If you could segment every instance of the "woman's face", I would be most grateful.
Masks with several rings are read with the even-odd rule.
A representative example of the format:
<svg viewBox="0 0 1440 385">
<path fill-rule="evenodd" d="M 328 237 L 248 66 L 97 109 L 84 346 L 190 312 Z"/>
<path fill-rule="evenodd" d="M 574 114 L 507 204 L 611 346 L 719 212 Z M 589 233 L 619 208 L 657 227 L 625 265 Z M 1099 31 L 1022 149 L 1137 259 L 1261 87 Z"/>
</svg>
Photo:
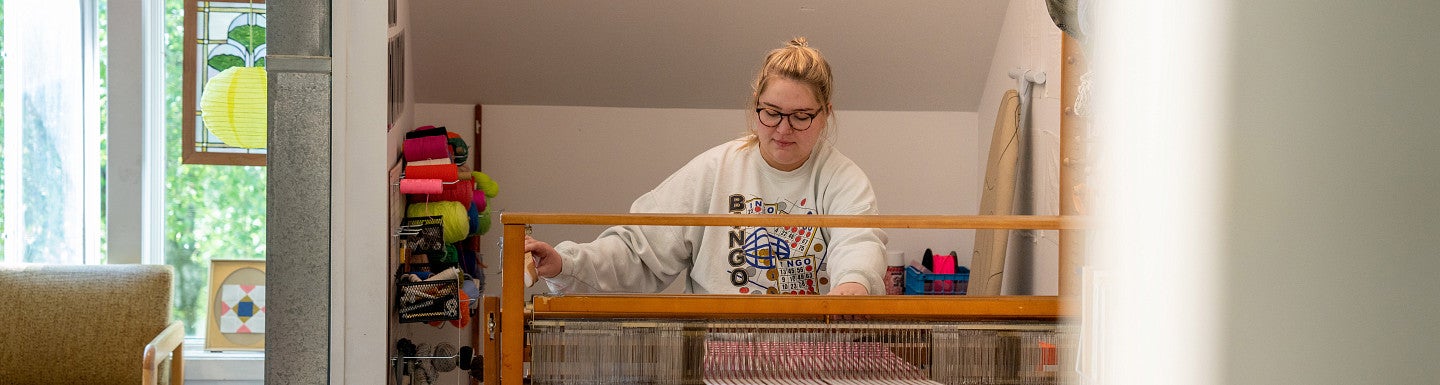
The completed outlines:
<svg viewBox="0 0 1440 385">
<path fill-rule="evenodd" d="M 809 86 L 794 80 L 782 78 L 776 78 L 771 81 L 763 92 L 758 95 L 757 116 L 756 137 L 762 156 L 771 167 L 783 171 L 792 171 L 803 165 L 807 160 L 826 126 L 828 115 L 828 108 L 819 104 Z M 766 124 L 767 113 L 770 119 L 780 115 L 778 124 L 772 127 Z M 804 121 L 804 117 L 811 117 L 808 122 Z"/>
</svg>

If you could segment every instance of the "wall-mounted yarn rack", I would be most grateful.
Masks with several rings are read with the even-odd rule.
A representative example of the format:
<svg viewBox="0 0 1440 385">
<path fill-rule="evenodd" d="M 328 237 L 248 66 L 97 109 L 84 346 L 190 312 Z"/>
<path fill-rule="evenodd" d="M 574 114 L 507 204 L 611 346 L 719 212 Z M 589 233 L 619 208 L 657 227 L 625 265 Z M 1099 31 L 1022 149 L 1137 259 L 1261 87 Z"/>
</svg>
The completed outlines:
<svg viewBox="0 0 1440 385">
<path fill-rule="evenodd" d="M 485 328 L 476 320 L 485 284 L 478 237 L 490 229 L 489 201 L 498 191 L 496 183 L 482 172 L 472 171 L 467 162 L 470 153 L 467 139 L 442 127 L 424 126 L 406 133 L 399 158 L 390 170 L 390 228 L 394 229 L 391 239 L 390 265 L 392 272 L 393 297 L 389 298 L 391 347 L 388 384 L 477 384 L 481 377 L 474 352 L 481 347 L 480 336 Z"/>
</svg>

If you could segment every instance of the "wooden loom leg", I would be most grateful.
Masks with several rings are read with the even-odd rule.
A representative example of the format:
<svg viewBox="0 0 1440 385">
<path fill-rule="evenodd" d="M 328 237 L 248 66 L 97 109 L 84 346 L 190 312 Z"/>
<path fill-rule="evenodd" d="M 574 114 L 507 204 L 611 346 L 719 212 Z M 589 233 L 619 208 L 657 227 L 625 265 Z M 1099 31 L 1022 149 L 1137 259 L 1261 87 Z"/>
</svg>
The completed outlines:
<svg viewBox="0 0 1440 385">
<path fill-rule="evenodd" d="M 1076 108 L 1081 76 L 1088 72 L 1088 64 L 1084 49 L 1074 38 L 1062 34 L 1062 71 L 1060 147 L 1061 165 L 1059 169 L 1060 187 L 1060 215 L 1065 216 L 1080 216 L 1090 214 L 1084 211 L 1084 202 L 1089 195 L 1082 192 L 1088 172 L 1086 167 L 1089 156 L 1086 145 L 1090 122 Z M 1081 289 L 1080 272 L 1085 264 L 1083 257 L 1086 231 L 1075 229 L 1061 229 L 1059 233 L 1059 294 L 1062 299 L 1071 303 L 1076 308 L 1068 310 L 1062 309 L 1062 315 L 1078 315 L 1078 300 Z"/>
<path fill-rule="evenodd" d="M 478 344 L 483 346 L 482 359 L 483 384 L 499 384 L 500 367 L 499 338 L 497 331 L 500 320 L 500 298 L 493 296 L 484 296 L 481 316 L 478 320 L 480 333 L 477 339 L 483 341 Z"/>
<path fill-rule="evenodd" d="M 501 384 L 521 385 L 523 380 L 524 299 L 523 264 L 525 224 L 504 224 L 502 263 L 502 287 L 500 337 L 501 363 L 500 374 Z"/>
</svg>

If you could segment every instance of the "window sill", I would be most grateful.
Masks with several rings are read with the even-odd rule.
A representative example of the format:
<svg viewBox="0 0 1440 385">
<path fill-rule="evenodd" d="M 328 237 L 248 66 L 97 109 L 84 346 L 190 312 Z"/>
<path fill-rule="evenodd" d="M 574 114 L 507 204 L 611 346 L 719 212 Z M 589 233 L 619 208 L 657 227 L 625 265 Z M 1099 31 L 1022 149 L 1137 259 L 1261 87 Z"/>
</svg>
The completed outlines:
<svg viewBox="0 0 1440 385">
<path fill-rule="evenodd" d="M 203 338 L 187 338 L 184 344 L 185 382 L 192 385 L 217 384 L 254 384 L 259 385 L 264 383 L 264 364 L 265 356 L 263 351 L 236 351 L 216 352 L 204 350 Z"/>
</svg>

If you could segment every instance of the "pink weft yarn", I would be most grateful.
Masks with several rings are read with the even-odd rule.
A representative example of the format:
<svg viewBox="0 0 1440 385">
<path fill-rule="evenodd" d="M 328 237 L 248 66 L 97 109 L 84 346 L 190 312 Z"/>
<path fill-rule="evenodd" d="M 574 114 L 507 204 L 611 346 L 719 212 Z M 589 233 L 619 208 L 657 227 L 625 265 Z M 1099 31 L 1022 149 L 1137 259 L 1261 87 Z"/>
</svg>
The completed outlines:
<svg viewBox="0 0 1440 385">
<path fill-rule="evenodd" d="M 434 135 L 410 139 L 405 139 L 402 144 L 402 151 L 407 162 L 433 159 L 450 158 L 451 156 L 449 147 L 446 136 L 442 135 Z"/>
<path fill-rule="evenodd" d="M 406 194 L 437 194 L 443 192 L 443 183 L 438 179 L 402 179 L 400 182 L 400 192 Z"/>
</svg>

